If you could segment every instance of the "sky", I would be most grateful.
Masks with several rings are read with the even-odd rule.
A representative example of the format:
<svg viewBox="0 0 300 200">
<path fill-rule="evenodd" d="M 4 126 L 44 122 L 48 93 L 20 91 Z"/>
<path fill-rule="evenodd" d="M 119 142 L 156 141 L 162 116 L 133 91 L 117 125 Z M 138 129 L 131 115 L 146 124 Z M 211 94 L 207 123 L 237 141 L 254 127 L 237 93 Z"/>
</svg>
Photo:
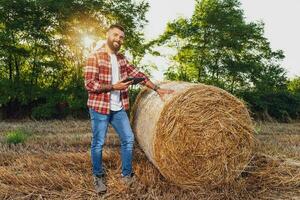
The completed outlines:
<svg viewBox="0 0 300 200">
<path fill-rule="evenodd" d="M 273 50 L 283 50 L 286 56 L 281 65 L 286 69 L 288 77 L 300 76 L 300 55 L 298 51 L 300 47 L 300 0 L 240 0 L 242 9 L 244 10 L 246 21 L 263 21 L 265 24 L 265 37 L 269 40 Z M 146 16 L 149 22 L 145 29 L 145 35 L 147 40 L 154 39 L 164 32 L 167 22 L 174 20 L 181 16 L 189 18 L 192 16 L 195 4 L 194 0 L 148 0 L 150 7 Z M 162 57 L 146 56 L 144 63 L 152 63 L 157 65 L 160 70 L 153 72 L 153 76 L 154 80 L 163 80 L 163 73 L 171 63 L 166 56 L 171 53 L 159 47 L 158 49 L 163 55 Z"/>
</svg>

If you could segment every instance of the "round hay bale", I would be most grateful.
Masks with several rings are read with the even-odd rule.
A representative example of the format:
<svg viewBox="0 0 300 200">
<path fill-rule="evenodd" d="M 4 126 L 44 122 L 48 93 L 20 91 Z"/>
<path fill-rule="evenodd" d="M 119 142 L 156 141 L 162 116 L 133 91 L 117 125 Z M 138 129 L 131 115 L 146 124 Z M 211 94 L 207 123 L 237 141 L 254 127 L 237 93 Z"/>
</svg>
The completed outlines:
<svg viewBox="0 0 300 200">
<path fill-rule="evenodd" d="M 165 178 L 174 183 L 180 186 L 189 188 L 200 187 L 213 187 L 232 182 L 235 178 L 239 176 L 248 163 L 250 158 L 253 145 L 253 127 L 251 119 L 245 105 L 237 98 L 225 91 L 219 88 L 202 84 L 195 84 L 183 82 L 168 82 L 159 84 L 161 88 L 175 90 L 174 93 L 165 96 L 163 101 L 154 91 L 148 89 L 144 89 L 140 92 L 132 109 L 131 118 L 133 130 L 136 135 L 136 139 L 148 158 L 158 169 Z"/>
</svg>

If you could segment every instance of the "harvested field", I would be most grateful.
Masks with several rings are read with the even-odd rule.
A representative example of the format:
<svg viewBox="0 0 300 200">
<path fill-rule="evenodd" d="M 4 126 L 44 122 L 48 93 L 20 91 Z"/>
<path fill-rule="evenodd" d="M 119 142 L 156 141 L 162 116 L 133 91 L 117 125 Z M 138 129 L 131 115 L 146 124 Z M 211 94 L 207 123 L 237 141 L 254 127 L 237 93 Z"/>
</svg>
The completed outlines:
<svg viewBox="0 0 300 200">
<path fill-rule="evenodd" d="M 273 123 L 256 123 L 256 136 L 257 144 L 251 162 L 239 178 L 232 183 L 210 191 L 202 189 L 183 189 L 168 182 L 151 163 L 136 143 L 134 153 L 134 169 L 138 179 L 130 189 L 120 183 L 120 166 L 119 141 L 113 130 L 109 130 L 103 157 L 107 173 L 107 179 L 108 189 L 107 193 L 101 196 L 96 195 L 93 191 L 90 157 L 90 121 L 68 121 L 50 121 L 38 122 L 30 121 L 8 122 L 0 122 L 0 199 L 160 199 L 164 200 L 179 199 L 294 199 L 300 199 L 300 123 L 285 124 Z M 5 142 L 6 132 L 22 128 L 31 134 L 24 144 L 10 145 Z"/>
</svg>

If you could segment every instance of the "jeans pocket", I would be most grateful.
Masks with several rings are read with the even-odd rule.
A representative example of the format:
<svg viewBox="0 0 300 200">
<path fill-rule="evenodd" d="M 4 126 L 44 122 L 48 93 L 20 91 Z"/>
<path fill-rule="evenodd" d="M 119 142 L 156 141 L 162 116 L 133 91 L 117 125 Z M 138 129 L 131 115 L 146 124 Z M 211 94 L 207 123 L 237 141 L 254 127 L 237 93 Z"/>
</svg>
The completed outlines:
<svg viewBox="0 0 300 200">
<path fill-rule="evenodd" d="M 94 111 L 96 110 L 90 108 L 89 111 L 91 120 L 99 120 L 101 121 L 106 120 L 108 119 L 108 115 L 102 114 L 98 112 Z"/>
</svg>

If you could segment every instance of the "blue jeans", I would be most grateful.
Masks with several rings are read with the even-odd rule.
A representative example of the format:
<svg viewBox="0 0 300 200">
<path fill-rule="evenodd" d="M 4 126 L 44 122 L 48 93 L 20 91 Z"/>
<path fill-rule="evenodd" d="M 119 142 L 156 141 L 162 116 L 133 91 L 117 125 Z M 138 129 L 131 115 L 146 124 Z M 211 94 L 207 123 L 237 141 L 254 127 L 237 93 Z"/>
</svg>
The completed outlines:
<svg viewBox="0 0 300 200">
<path fill-rule="evenodd" d="M 132 172 L 132 154 L 134 141 L 134 137 L 127 114 L 123 108 L 119 111 L 110 111 L 110 114 L 106 115 L 99 113 L 92 109 L 89 109 L 91 119 L 92 131 L 93 137 L 92 135 L 91 150 L 91 157 L 93 169 L 93 176 L 100 176 L 104 175 L 103 171 L 102 162 L 102 151 L 106 136 L 109 122 L 111 124 L 119 136 L 121 143 L 121 150 L 122 172 L 122 176 L 129 176 Z"/>
</svg>

